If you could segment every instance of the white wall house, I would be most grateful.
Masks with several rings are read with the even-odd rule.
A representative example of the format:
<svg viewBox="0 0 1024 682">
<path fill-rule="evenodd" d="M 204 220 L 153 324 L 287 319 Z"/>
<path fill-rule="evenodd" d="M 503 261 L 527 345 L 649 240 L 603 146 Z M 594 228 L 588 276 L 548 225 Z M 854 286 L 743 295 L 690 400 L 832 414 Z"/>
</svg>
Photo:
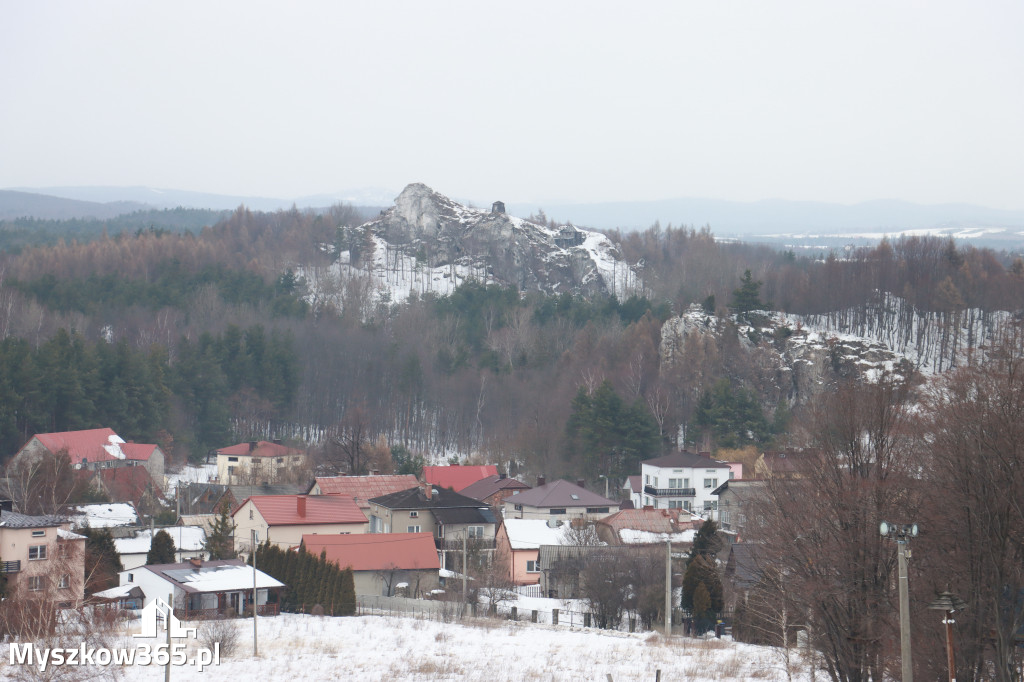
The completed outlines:
<svg viewBox="0 0 1024 682">
<path fill-rule="evenodd" d="M 632 493 L 632 500 L 636 508 L 651 507 L 658 509 L 684 509 L 698 513 L 711 512 L 717 508 L 717 499 L 713 492 L 733 475 L 728 463 L 717 461 L 704 456 L 683 451 L 641 462 L 640 490 Z"/>
</svg>

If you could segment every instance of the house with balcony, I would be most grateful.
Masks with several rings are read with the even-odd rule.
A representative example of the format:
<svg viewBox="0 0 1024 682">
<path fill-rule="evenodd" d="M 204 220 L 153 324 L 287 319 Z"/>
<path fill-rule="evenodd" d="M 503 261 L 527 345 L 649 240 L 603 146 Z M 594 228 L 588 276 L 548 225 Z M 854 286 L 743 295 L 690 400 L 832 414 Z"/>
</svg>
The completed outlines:
<svg viewBox="0 0 1024 682">
<path fill-rule="evenodd" d="M 497 520 L 493 512 L 486 504 L 448 489 L 438 489 L 428 483 L 416 487 L 370 499 L 369 533 L 429 533 L 434 537 L 442 568 L 461 571 L 464 541 L 468 552 L 472 552 L 475 561 L 489 565 L 495 548 Z"/>
<path fill-rule="evenodd" d="M 635 508 L 651 507 L 655 509 L 680 509 L 700 513 L 711 513 L 717 508 L 717 497 L 713 494 L 716 488 L 735 474 L 728 463 L 714 460 L 709 457 L 685 451 L 679 451 L 668 455 L 643 461 L 641 465 L 641 490 L 632 494 Z"/>
<path fill-rule="evenodd" d="M 7 580 L 7 593 L 13 595 L 16 591 L 51 603 L 54 607 L 73 606 L 84 599 L 84 581 L 85 537 L 70 531 L 70 523 L 57 516 L 29 516 L 3 508 L 0 512 L 0 571 Z"/>
</svg>

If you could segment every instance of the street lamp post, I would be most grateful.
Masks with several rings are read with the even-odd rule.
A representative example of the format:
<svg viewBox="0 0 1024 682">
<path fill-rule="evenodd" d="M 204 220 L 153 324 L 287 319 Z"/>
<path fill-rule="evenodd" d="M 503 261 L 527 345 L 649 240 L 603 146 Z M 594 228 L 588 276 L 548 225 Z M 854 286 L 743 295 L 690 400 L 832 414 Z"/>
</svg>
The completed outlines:
<svg viewBox="0 0 1024 682">
<path fill-rule="evenodd" d="M 879 528 L 881 536 L 895 539 L 898 547 L 898 555 L 900 614 L 901 648 L 902 676 L 902 682 L 913 682 L 913 676 L 909 614 L 909 598 L 907 564 L 907 559 L 909 555 L 907 548 L 910 538 L 918 536 L 919 529 L 917 523 L 898 525 L 890 524 L 886 521 L 882 521 Z"/>
<path fill-rule="evenodd" d="M 947 658 L 950 682 L 956 682 L 954 649 L 953 648 L 953 634 L 952 625 L 954 624 L 953 613 L 965 609 L 967 604 L 953 594 L 947 591 L 940 594 L 938 598 L 929 604 L 928 608 L 943 611 L 944 615 L 942 622 L 945 626 L 946 634 Z"/>
<path fill-rule="evenodd" d="M 608 480 L 609 480 L 607 476 L 602 474 L 603 475 L 599 475 L 599 479 L 604 479 L 605 483 L 605 498 L 608 499 L 609 493 L 609 485 Z"/>
</svg>

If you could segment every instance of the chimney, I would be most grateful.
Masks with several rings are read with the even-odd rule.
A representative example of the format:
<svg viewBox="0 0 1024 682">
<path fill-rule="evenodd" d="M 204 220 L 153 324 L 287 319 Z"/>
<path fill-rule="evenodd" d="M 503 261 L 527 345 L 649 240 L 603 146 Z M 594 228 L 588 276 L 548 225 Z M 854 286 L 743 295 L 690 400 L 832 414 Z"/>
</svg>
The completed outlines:
<svg viewBox="0 0 1024 682">
<path fill-rule="evenodd" d="M 541 487 L 541 486 L 545 485 L 545 477 L 543 476 L 538 476 L 537 479 L 537 487 Z"/>
<path fill-rule="evenodd" d="M 576 485 L 581 488 L 585 488 L 585 480 L 583 479 L 577 479 L 576 481 Z"/>
<path fill-rule="evenodd" d="M 299 516 L 305 518 L 307 509 L 306 508 L 307 501 L 305 496 L 297 496 L 296 500 L 297 504 L 297 512 Z"/>
<path fill-rule="evenodd" d="M 432 488 L 432 484 L 428 483 L 423 483 L 423 492 L 427 501 L 431 500 L 432 496 L 433 489 Z"/>
<path fill-rule="evenodd" d="M 249 452 L 252 452 L 256 450 L 258 446 L 258 442 L 256 441 L 250 441 L 249 444 Z"/>
<path fill-rule="evenodd" d="M 202 564 L 202 558 L 190 558 L 189 561 L 190 565 L 195 568 L 201 568 Z"/>
<path fill-rule="evenodd" d="M 373 469 L 370 471 L 370 475 L 375 476 L 380 475 L 380 470 L 378 469 Z"/>
<path fill-rule="evenodd" d="M 283 443 L 282 439 L 273 439 L 273 441 L 272 442 L 277 445 L 282 445 Z"/>
</svg>

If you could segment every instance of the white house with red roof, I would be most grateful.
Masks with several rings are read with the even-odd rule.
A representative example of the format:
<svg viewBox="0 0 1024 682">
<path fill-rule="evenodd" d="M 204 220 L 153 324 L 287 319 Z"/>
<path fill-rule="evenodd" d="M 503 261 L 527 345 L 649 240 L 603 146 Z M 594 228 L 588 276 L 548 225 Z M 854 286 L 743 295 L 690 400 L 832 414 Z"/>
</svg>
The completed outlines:
<svg viewBox="0 0 1024 682">
<path fill-rule="evenodd" d="M 165 455 L 156 444 L 139 444 L 127 442 L 110 428 L 99 428 L 86 430 L 35 434 L 14 456 L 14 461 L 24 457 L 34 457 L 47 453 L 65 452 L 75 469 L 88 469 L 93 470 L 137 466 L 145 467 L 156 484 L 162 487 L 164 480 Z"/>
<path fill-rule="evenodd" d="M 362 534 L 367 532 L 367 518 L 352 499 L 335 496 L 289 495 L 268 495 L 247 497 L 231 514 L 235 525 L 235 550 L 247 554 L 251 551 L 252 530 L 257 532 L 259 543 L 269 542 L 285 549 L 297 548 L 306 534 L 330 535 L 349 534 Z"/>
<path fill-rule="evenodd" d="M 232 485 L 254 483 L 273 483 L 278 481 L 288 473 L 307 467 L 308 461 L 306 453 L 301 450 L 283 445 L 280 441 L 251 441 L 234 445 L 216 450 L 218 481 L 223 484 Z"/>
<path fill-rule="evenodd" d="M 404 583 L 406 596 L 417 597 L 438 588 L 440 563 L 433 538 L 430 533 L 392 533 L 386 534 L 343 535 L 303 535 L 302 541 L 307 551 L 315 555 L 325 551 L 329 561 L 333 561 L 341 568 L 352 567 L 355 579 L 355 590 L 357 595 L 372 595 L 393 596 Z"/>
</svg>

